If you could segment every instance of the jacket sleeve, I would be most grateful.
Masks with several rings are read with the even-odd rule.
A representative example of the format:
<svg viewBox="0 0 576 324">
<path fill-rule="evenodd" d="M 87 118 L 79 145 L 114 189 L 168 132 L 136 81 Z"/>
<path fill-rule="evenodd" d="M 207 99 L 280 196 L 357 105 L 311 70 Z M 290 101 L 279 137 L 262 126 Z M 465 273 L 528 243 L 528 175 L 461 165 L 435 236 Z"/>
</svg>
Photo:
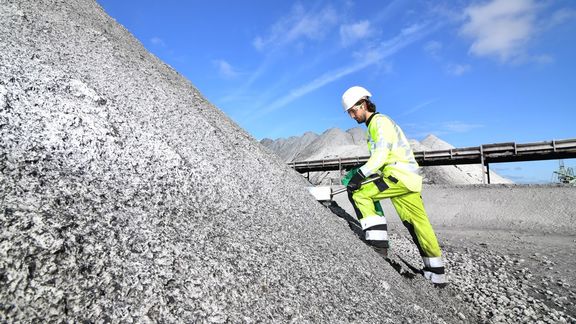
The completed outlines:
<svg viewBox="0 0 576 324">
<path fill-rule="evenodd" d="M 367 162 L 361 167 L 361 171 L 366 177 L 378 172 L 378 171 L 384 167 L 388 159 L 388 156 L 393 147 L 394 139 L 394 135 L 393 126 L 387 117 L 380 117 L 375 119 L 369 124 L 368 132 L 370 137 L 369 142 L 370 148 L 369 148 L 371 155 Z"/>
</svg>

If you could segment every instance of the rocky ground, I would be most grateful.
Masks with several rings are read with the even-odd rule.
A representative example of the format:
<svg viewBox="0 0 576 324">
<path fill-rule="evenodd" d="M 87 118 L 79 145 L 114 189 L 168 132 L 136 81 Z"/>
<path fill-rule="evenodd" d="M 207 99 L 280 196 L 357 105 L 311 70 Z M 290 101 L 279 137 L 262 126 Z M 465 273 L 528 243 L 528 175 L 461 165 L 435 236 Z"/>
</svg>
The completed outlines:
<svg viewBox="0 0 576 324">
<path fill-rule="evenodd" d="M 267 150 L 202 96 L 191 82 L 152 55 L 125 29 L 112 20 L 94 0 L 57 1 L 0 0 L 0 189 L 0 323 L 75 322 L 98 323 L 295 323 L 378 322 L 452 323 L 459 320 L 455 313 L 424 285 L 411 285 L 368 247 L 358 243 L 354 234 L 307 192 L 303 178 Z"/>
<path fill-rule="evenodd" d="M 504 227 L 492 229 L 461 225 L 451 226 L 432 214 L 431 218 L 444 253 L 450 284 L 447 288 L 437 292 L 448 303 L 454 305 L 463 305 L 467 311 L 459 311 L 458 316 L 465 321 L 487 323 L 576 323 L 576 307 L 574 303 L 576 296 L 576 275 L 573 270 L 576 265 L 574 254 L 576 243 L 574 232 L 557 230 L 553 231 L 548 227 L 542 225 L 543 231 L 529 230 L 530 226 Z M 385 210 L 389 222 L 392 246 L 389 264 L 411 281 L 421 281 L 421 276 L 417 274 L 417 269 L 421 267 L 421 261 L 408 233 L 389 206 L 385 205 Z M 338 207 L 331 206 L 334 212 L 348 221 L 353 221 L 351 207 L 347 202 L 345 197 L 338 197 L 335 203 Z M 430 197 L 435 197 L 440 192 L 456 195 L 463 188 L 453 188 L 445 186 L 431 189 Z M 533 196 L 533 187 L 518 186 L 513 189 L 515 197 L 524 196 Z M 533 204 L 546 205 L 547 197 L 539 194 Z M 558 187 L 540 187 L 540 191 L 556 191 Z M 492 207 L 484 205 L 485 213 L 491 213 L 490 208 L 499 208 L 497 202 Z M 540 215 L 554 223 L 555 215 Z M 470 208 L 474 208 L 477 202 L 473 200 L 467 202 Z M 565 188 L 568 195 L 576 188 Z M 437 210 L 429 200 L 430 210 Z M 476 189 L 482 195 L 483 189 Z M 526 204 L 530 204 L 529 199 L 525 199 Z M 526 222 L 530 223 L 528 214 Z M 354 224 L 351 228 L 357 230 Z M 514 215 L 513 210 L 508 213 Z"/>
<path fill-rule="evenodd" d="M 575 277 L 572 270 L 575 264 L 573 253 L 576 243 L 573 237 L 558 235 L 549 236 L 535 235 L 510 231 L 468 231 L 445 229 L 438 229 L 438 235 L 442 238 L 456 298 L 468 304 L 481 321 L 510 322 L 534 322 L 540 320 L 550 323 L 575 322 L 576 310 L 573 302 L 576 296 Z"/>
<path fill-rule="evenodd" d="M 320 205 L 307 191 L 303 179 L 216 108 L 187 80 L 147 51 L 130 33 L 107 16 L 94 0 L 58 1 L 0 0 L 0 217 L 0 323 L 70 322 L 103 323 L 341 323 L 442 323 L 497 322 L 541 319 L 573 322 L 573 278 L 569 277 L 570 255 L 572 245 L 552 245 L 559 234 L 574 238 L 574 213 L 565 202 L 573 198 L 574 191 L 563 188 L 442 187 L 424 192 L 434 224 L 438 226 L 453 285 L 440 291 L 410 270 L 400 257 L 412 265 L 419 261 L 401 226 L 394 226 L 393 256 L 388 263 L 350 232 L 345 222 Z M 477 237 L 461 230 L 504 230 L 504 239 L 497 246 L 491 236 Z M 525 234 L 515 241 L 510 226 Z M 545 234 L 547 241 L 531 233 Z M 456 233 L 441 232 L 444 227 Z"/>
</svg>

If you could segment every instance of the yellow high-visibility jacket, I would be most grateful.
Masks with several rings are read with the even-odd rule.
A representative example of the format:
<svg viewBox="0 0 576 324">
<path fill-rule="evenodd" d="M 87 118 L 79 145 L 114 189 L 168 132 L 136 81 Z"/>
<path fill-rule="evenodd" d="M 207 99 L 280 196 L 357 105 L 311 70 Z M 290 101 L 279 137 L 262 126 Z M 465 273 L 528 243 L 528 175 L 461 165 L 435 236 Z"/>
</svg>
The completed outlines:
<svg viewBox="0 0 576 324">
<path fill-rule="evenodd" d="M 400 127 L 387 116 L 377 113 L 371 116 L 367 122 L 367 140 L 370 157 L 366 163 L 360 168 L 361 172 L 367 177 L 376 173 L 381 174 L 385 177 L 393 176 L 405 185 L 410 191 L 417 192 L 421 192 L 422 188 L 422 177 L 418 174 L 419 166 L 414 157 L 414 155 L 409 143 Z"/>
</svg>

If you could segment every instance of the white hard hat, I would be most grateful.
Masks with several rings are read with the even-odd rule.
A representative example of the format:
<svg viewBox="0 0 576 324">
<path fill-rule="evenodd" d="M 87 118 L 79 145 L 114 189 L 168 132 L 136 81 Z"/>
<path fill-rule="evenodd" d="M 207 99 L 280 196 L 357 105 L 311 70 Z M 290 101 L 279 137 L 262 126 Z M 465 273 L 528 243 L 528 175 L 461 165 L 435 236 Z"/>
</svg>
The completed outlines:
<svg viewBox="0 0 576 324">
<path fill-rule="evenodd" d="M 342 96 L 342 104 L 346 112 L 351 108 L 361 99 L 367 99 L 372 96 L 370 92 L 364 88 L 359 86 L 354 86 L 346 90 Z"/>
</svg>

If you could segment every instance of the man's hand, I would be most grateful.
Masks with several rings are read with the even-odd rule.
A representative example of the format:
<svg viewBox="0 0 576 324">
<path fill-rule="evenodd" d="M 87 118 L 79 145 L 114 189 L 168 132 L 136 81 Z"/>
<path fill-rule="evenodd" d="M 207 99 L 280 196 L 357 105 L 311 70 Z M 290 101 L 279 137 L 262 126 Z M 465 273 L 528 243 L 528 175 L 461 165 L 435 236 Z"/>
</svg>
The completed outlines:
<svg viewBox="0 0 576 324">
<path fill-rule="evenodd" d="M 352 192 L 359 189 L 362 185 L 361 183 L 365 178 L 365 177 L 361 171 L 362 170 L 358 169 L 357 173 L 352 177 L 347 186 L 347 190 L 351 192 Z"/>
</svg>

